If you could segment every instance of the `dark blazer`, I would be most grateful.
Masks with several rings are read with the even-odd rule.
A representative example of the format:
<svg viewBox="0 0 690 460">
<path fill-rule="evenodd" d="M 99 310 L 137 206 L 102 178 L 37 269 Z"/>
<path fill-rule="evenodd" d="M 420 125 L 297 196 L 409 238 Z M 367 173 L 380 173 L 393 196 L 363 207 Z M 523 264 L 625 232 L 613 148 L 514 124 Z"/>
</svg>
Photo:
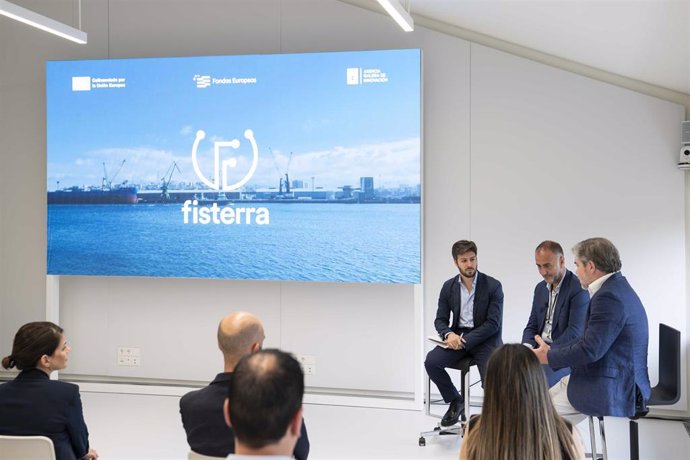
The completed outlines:
<svg viewBox="0 0 690 460">
<path fill-rule="evenodd" d="M 647 366 L 648 340 L 648 322 L 645 310 L 639 298 L 622 274 L 618 272 L 606 280 L 590 301 L 589 310 L 583 337 L 568 345 L 551 349 L 548 353 L 549 363 L 555 367 L 571 366 L 572 370 L 568 387 L 568 398 L 573 407 L 586 415 L 601 416 L 633 416 L 636 411 L 636 397 L 638 388 L 645 400 L 649 399 L 651 392 Z"/>
<path fill-rule="evenodd" d="M 81 459 L 89 451 L 88 431 L 84 420 L 78 385 L 50 379 L 48 375 L 39 369 L 28 369 L 23 371 L 13 380 L 0 385 L 0 435 L 40 435 L 49 437 L 53 443 L 57 460 L 70 460 Z"/>
<path fill-rule="evenodd" d="M 552 347 L 558 347 L 580 337 L 583 333 L 589 300 L 588 290 L 582 288 L 578 279 L 571 271 L 566 270 L 557 296 L 552 327 Z M 542 281 L 535 286 L 531 312 L 528 322 L 523 332 L 522 343 L 528 343 L 536 347 L 534 336 L 543 333 L 549 301 L 549 293 L 546 281 Z M 551 387 L 566 375 L 570 374 L 570 368 L 566 367 L 556 370 L 549 365 L 545 365 L 544 370 Z"/>
<path fill-rule="evenodd" d="M 201 389 L 187 393 L 180 399 L 180 410 L 182 421 L 187 437 L 187 441 L 190 447 L 194 452 L 204 455 L 218 457 L 225 457 L 229 454 L 235 452 L 235 440 L 233 431 L 225 422 L 223 411 L 224 402 L 227 396 L 229 382 L 233 373 L 225 372 L 217 375 L 209 385 Z M 303 421 L 300 436 L 295 447 L 294 456 L 297 460 L 307 460 L 310 446 L 305 425 Z"/>
<path fill-rule="evenodd" d="M 489 346 L 493 348 L 502 345 L 501 334 L 502 327 L 503 295 L 501 283 L 497 280 L 478 271 L 475 296 L 473 306 L 473 315 L 474 327 L 471 331 L 464 334 L 465 348 L 471 354 L 474 348 Z M 439 296 L 437 315 L 434 323 L 437 331 L 442 339 L 449 332 L 454 332 L 459 328 L 458 323 L 460 318 L 461 296 L 459 274 L 444 283 Z M 452 312 L 452 324 L 449 322 Z"/>
</svg>

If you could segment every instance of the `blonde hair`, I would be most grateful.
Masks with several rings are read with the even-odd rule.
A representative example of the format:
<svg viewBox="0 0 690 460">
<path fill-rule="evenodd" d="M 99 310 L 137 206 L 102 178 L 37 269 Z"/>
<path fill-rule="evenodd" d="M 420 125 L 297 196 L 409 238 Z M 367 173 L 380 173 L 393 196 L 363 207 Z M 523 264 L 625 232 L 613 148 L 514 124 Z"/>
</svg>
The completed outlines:
<svg viewBox="0 0 690 460">
<path fill-rule="evenodd" d="M 555 411 L 548 390 L 546 378 L 537 358 L 531 350 L 521 344 L 507 344 L 496 350 L 488 361 L 485 379 L 484 399 L 481 416 L 469 431 L 463 443 L 466 443 L 467 460 L 571 460 L 578 457 L 571 428 Z"/>
</svg>

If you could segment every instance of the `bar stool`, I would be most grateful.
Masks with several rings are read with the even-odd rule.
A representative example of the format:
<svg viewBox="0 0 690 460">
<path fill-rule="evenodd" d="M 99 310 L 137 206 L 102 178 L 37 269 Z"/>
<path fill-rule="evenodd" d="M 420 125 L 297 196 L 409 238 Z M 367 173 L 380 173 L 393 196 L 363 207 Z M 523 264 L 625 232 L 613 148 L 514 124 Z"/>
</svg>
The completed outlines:
<svg viewBox="0 0 690 460">
<path fill-rule="evenodd" d="M 659 323 L 659 355 L 658 359 L 659 373 L 659 380 L 656 386 L 652 388 L 650 399 L 646 403 L 640 394 L 636 405 L 636 414 L 630 418 L 629 427 L 630 456 L 631 460 L 639 460 L 639 439 L 637 419 L 645 416 L 649 411 L 648 406 L 665 405 L 673 405 L 680 399 L 681 383 L 680 371 L 681 367 L 680 358 L 680 332 L 665 324 Z M 608 460 L 603 417 L 598 416 L 603 458 Z M 592 451 L 592 458 L 597 458 L 593 417 L 589 416 L 590 430 L 590 440 Z"/>
<path fill-rule="evenodd" d="M 459 370 L 461 373 L 461 393 L 464 398 L 464 411 L 460 419 L 459 423 L 448 427 L 442 427 L 440 421 L 433 430 L 420 433 L 419 442 L 419 446 L 425 446 L 427 437 L 450 435 L 463 437 L 469 415 L 470 405 L 470 367 L 474 366 L 478 363 L 471 357 L 467 356 L 448 368 Z M 427 375 L 427 381 L 425 409 L 425 414 L 440 418 L 442 417 L 431 413 L 431 380 Z"/>
</svg>

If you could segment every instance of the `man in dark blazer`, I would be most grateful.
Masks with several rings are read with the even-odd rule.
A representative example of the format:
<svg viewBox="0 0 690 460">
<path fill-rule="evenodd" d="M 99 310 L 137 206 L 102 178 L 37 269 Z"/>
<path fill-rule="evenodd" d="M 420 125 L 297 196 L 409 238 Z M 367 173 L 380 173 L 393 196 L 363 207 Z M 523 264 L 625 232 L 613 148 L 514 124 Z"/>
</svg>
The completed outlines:
<svg viewBox="0 0 690 460">
<path fill-rule="evenodd" d="M 291 354 L 275 349 L 269 349 L 248 355 L 240 360 L 234 372 L 233 379 L 224 408 L 227 424 L 232 425 L 235 433 L 237 455 L 230 455 L 228 459 L 261 459 L 290 460 L 301 435 L 304 386 L 304 374 L 298 361 Z"/>
<path fill-rule="evenodd" d="M 441 422 L 442 426 L 450 426 L 456 423 L 464 410 L 464 396 L 459 393 L 445 369 L 455 364 L 466 356 L 471 356 L 477 363 L 482 381 L 488 359 L 493 350 L 502 344 L 501 335 L 503 303 L 503 294 L 500 281 L 477 271 L 477 246 L 473 241 L 461 240 L 454 244 L 451 251 L 454 262 L 460 273 L 445 282 L 440 292 L 435 323 L 435 327 L 446 347 L 437 346 L 428 353 L 425 362 L 425 367 L 430 378 L 437 386 L 445 402 L 451 403 Z"/>
<path fill-rule="evenodd" d="M 214 380 L 206 387 L 186 394 L 180 399 L 180 412 L 188 443 L 192 451 L 204 455 L 216 457 L 225 457 L 235 452 L 235 440 L 233 430 L 226 424 L 223 405 L 228 394 L 228 388 L 234 368 L 242 357 L 260 350 L 265 336 L 262 324 L 255 316 L 245 312 L 231 313 L 221 321 L 218 328 L 218 345 L 224 357 L 224 372 L 218 374 Z M 302 423 L 300 436 L 295 447 L 294 456 L 297 460 L 307 459 L 309 451 L 309 442 L 305 425 Z"/>
<path fill-rule="evenodd" d="M 626 279 L 620 272 L 622 266 L 618 251 L 610 241 L 603 238 L 592 238 L 578 243 L 573 249 L 578 277 L 583 286 L 589 289 L 591 297 L 584 335 L 570 344 L 551 349 L 538 335 L 535 339 L 539 346 L 534 351 L 542 363 L 558 367 L 571 366 L 572 372 L 550 391 L 558 410 L 563 414 L 572 413 L 563 402 L 564 388 L 567 393 L 567 400 L 574 410 L 586 415 L 599 416 L 618 416 L 629 417 L 635 415 L 639 399 L 649 400 L 651 392 L 647 366 L 648 340 L 648 322 L 645 310 L 639 298 Z"/>
<path fill-rule="evenodd" d="M 582 288 L 578 279 L 574 274 L 565 268 L 565 259 L 562 247 L 559 243 L 547 240 L 539 244 L 535 251 L 535 261 L 540 274 L 545 279 L 535 286 L 531 312 L 528 322 L 523 332 L 522 343 L 533 348 L 537 346 L 534 336 L 538 335 L 552 347 L 557 347 L 580 337 L 583 333 L 589 298 L 587 290 Z M 570 367 L 555 369 L 548 365 L 543 365 L 544 370 L 550 388 L 562 378 L 570 373 Z"/>
</svg>

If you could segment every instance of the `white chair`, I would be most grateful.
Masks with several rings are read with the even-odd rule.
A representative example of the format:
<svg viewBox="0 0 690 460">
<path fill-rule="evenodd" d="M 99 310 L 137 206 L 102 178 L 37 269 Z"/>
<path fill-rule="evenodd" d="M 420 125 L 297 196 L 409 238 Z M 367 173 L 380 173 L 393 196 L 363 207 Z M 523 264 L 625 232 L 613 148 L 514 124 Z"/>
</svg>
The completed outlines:
<svg viewBox="0 0 690 460">
<path fill-rule="evenodd" d="M 215 457 L 203 455 L 198 453 L 191 450 L 190 450 L 188 454 L 188 460 L 215 460 L 224 459 L 227 457 Z"/>
<path fill-rule="evenodd" d="M 50 438 L 43 436 L 10 436 L 0 435 L 0 460 L 56 460 L 53 443 Z"/>
</svg>

